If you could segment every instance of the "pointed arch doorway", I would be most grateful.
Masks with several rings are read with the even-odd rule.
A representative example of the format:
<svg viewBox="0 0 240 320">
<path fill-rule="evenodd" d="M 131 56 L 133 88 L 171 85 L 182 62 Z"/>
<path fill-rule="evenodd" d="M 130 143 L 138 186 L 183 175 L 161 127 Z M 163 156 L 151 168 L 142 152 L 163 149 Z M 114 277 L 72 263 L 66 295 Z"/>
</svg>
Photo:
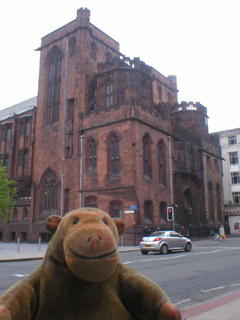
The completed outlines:
<svg viewBox="0 0 240 320">
<path fill-rule="evenodd" d="M 194 200 L 194 196 L 192 192 L 188 187 L 183 193 L 182 196 L 182 224 L 185 228 L 189 228 L 189 226 L 196 225 L 197 221 L 196 208 L 196 201 Z"/>
</svg>

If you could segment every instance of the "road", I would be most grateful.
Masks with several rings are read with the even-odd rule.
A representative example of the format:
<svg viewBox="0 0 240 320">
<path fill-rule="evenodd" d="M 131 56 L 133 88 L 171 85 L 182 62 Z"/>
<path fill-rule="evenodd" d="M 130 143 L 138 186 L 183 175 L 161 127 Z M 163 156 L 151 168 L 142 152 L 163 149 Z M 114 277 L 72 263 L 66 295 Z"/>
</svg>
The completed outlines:
<svg viewBox="0 0 240 320">
<path fill-rule="evenodd" d="M 182 252 L 177 252 L 163 255 L 152 253 L 143 256 L 140 251 L 132 252 L 120 253 L 120 258 L 123 263 L 146 276 L 159 285 L 169 296 L 173 302 L 181 310 L 191 306 L 240 289 L 240 238 L 228 238 L 225 242 L 213 241 L 209 239 L 201 241 L 193 242 L 193 248 L 190 253 Z M 13 284 L 34 270 L 39 265 L 41 260 L 33 261 L 11 262 L 0 263 L 0 295 Z"/>
</svg>

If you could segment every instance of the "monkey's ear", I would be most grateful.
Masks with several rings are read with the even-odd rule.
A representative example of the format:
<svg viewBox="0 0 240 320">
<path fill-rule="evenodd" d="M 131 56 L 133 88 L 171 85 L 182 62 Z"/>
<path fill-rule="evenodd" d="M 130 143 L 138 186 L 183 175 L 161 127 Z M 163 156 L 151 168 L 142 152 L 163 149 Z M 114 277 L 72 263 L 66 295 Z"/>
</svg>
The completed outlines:
<svg viewBox="0 0 240 320">
<path fill-rule="evenodd" d="M 53 234 L 55 233 L 59 224 L 63 218 L 57 215 L 53 215 L 49 217 L 48 217 L 46 221 L 46 227 L 48 230 L 49 231 Z"/>
<path fill-rule="evenodd" d="M 122 220 L 118 218 L 113 218 L 113 220 L 118 230 L 118 234 L 120 235 L 124 232 L 125 228 L 125 224 L 124 224 L 123 220 Z"/>
</svg>

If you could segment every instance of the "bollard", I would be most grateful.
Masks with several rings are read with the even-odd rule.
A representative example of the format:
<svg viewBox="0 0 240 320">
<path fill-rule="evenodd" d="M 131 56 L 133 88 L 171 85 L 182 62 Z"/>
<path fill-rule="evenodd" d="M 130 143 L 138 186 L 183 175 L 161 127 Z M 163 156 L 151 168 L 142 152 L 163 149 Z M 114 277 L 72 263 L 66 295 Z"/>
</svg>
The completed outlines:
<svg viewBox="0 0 240 320">
<path fill-rule="evenodd" d="M 122 247 L 123 245 L 123 236 L 120 236 L 120 241 Z"/>
<path fill-rule="evenodd" d="M 41 250 L 41 237 L 39 237 L 39 253 Z"/>
<path fill-rule="evenodd" d="M 18 238 L 17 251 L 19 254 L 20 250 L 20 238 Z"/>
</svg>

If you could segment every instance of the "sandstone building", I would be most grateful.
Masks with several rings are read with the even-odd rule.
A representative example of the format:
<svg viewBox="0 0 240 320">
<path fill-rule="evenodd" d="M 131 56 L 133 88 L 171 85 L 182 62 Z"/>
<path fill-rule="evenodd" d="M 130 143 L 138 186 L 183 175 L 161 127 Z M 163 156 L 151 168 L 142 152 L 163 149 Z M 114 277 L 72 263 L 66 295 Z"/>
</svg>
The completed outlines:
<svg viewBox="0 0 240 320">
<path fill-rule="evenodd" d="M 108 212 L 114 217 L 121 217 L 127 226 L 124 236 L 125 245 L 139 239 L 142 227 L 147 223 L 153 230 L 158 224 L 162 228 L 174 228 L 178 230 L 183 225 L 194 235 L 199 229 L 202 233 L 206 225 L 210 226 L 223 221 L 223 201 L 221 151 L 218 136 L 208 134 L 207 109 L 199 103 L 178 103 L 177 81 L 175 76 L 166 77 L 137 58 L 131 59 L 123 55 L 119 50 L 119 44 L 96 27 L 90 23 L 90 10 L 81 8 L 77 12 L 77 19 L 42 38 L 41 47 L 37 49 L 41 52 L 37 103 L 32 99 L 16 106 L 0 111 L 1 139 L 0 152 L 8 171 L 9 178 L 14 178 L 18 189 L 12 221 L 8 224 L 0 223 L 0 237 L 7 240 L 37 241 L 40 236 L 44 242 L 50 239 L 45 227 L 45 220 L 49 215 L 56 214 L 63 215 L 70 210 L 84 206 L 97 207 Z M 167 222 L 167 208 L 171 205 L 176 205 L 175 223 Z M 136 205 L 136 210 L 132 212 L 132 205 Z"/>
</svg>

